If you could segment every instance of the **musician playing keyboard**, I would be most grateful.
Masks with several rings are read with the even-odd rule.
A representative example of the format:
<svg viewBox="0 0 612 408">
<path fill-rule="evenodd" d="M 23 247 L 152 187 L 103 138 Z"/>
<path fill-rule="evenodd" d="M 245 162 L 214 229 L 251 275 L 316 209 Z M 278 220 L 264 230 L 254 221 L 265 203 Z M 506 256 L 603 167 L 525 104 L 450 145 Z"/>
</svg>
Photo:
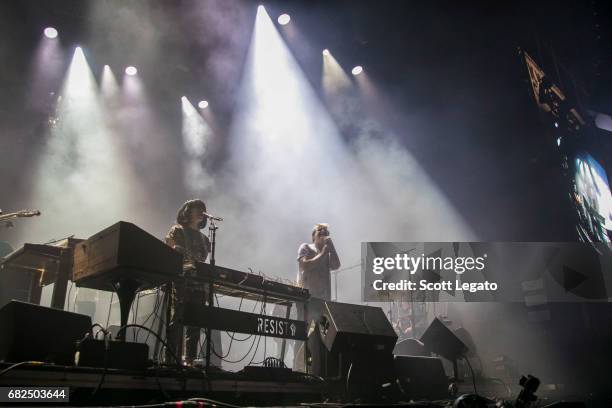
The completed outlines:
<svg viewBox="0 0 612 408">
<path fill-rule="evenodd" d="M 179 210 L 177 215 L 176 224 L 171 227 L 166 237 L 166 244 L 183 254 L 183 271 L 186 276 L 195 274 L 195 262 L 205 262 L 211 249 L 211 244 L 207 236 L 199 232 L 207 225 L 206 206 L 202 200 L 194 199 L 184 203 Z M 184 330 L 178 319 L 183 310 L 184 302 L 199 303 L 204 307 L 207 297 L 207 290 L 200 287 L 194 288 L 188 286 L 173 284 L 171 296 L 171 317 L 167 335 L 169 345 L 174 348 L 175 354 L 180 356 L 185 350 L 184 358 L 186 363 L 191 365 L 198 356 L 198 345 L 200 338 L 200 328 L 194 327 L 188 327 Z M 219 331 L 212 331 L 213 350 L 219 355 L 222 355 L 221 340 Z M 220 365 L 220 360 L 212 357 L 211 364 Z M 166 360 L 171 361 L 171 357 L 167 353 Z M 186 332 L 183 340 L 183 331 Z"/>
</svg>

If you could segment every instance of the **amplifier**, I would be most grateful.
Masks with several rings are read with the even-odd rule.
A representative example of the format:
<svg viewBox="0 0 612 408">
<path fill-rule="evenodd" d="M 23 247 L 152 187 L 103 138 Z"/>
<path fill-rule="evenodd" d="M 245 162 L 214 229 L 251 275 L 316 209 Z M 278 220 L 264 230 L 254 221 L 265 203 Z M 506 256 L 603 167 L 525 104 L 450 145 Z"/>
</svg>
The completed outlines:
<svg viewBox="0 0 612 408">
<path fill-rule="evenodd" d="M 138 343 L 118 341 L 108 341 L 108 350 L 106 350 L 106 341 L 89 338 L 79 342 L 76 347 L 77 349 L 74 359 L 76 365 L 86 367 L 103 367 L 115 369 L 138 370 L 142 370 L 147 369 L 149 349 L 148 345 L 143 343 Z"/>
<path fill-rule="evenodd" d="M 90 329 L 92 320 L 88 316 L 18 301 L 11 301 L 0 309 L 0 360 L 7 362 L 18 362 L 30 360 L 50 362 L 61 365 L 73 365 L 75 349 L 75 342 L 83 338 Z"/>
<path fill-rule="evenodd" d="M 129 278 L 141 282 L 145 282 L 151 287 L 165 283 L 182 272 L 182 255 L 168 246 L 160 240 L 131 223 L 121 221 L 97 233 L 75 247 L 74 254 L 74 260 L 73 281 L 80 286 L 103 290 L 109 290 L 111 284 L 120 278 Z"/>
</svg>

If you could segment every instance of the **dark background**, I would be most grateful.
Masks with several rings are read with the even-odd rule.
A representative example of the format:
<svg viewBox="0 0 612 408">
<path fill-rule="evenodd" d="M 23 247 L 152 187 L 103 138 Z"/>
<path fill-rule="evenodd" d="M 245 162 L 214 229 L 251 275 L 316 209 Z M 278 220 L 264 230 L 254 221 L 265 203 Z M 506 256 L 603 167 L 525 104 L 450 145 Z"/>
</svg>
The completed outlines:
<svg viewBox="0 0 612 408">
<path fill-rule="evenodd" d="M 566 204 L 554 142 L 539 121 L 525 69 L 517 50 L 522 46 L 569 93 L 578 95 L 583 107 L 611 113 L 612 59 L 611 6 L 605 2 L 516 2 L 506 3 L 323 1 L 264 2 L 272 18 L 287 11 L 309 45 L 292 49 L 312 83 L 319 88 L 321 48 L 330 48 L 346 68 L 358 63 L 365 66 L 373 83 L 389 98 L 395 110 L 388 123 L 482 240 L 573 240 L 573 230 L 567 223 Z M 236 69 L 219 79 L 214 60 L 219 50 L 232 49 L 232 66 L 239 67 L 244 61 L 256 6 L 254 2 L 129 1 L 130 7 L 146 6 L 162 17 L 163 24 L 154 27 L 159 39 L 160 58 L 138 62 L 138 27 L 121 26 L 120 42 L 116 34 L 92 30 L 92 1 L 58 1 L 7 1 L 0 3 L 0 60 L 0 122 L 1 158 L 0 167 L 1 205 L 5 210 L 21 208 L 30 180 L 29 168 L 35 162 L 51 104 L 31 106 L 26 99 L 31 62 L 43 28 L 49 25 L 59 28 L 61 47 L 83 46 L 93 48 L 87 56 L 95 74 L 107 63 L 113 67 L 134 64 L 154 96 L 154 105 L 167 127 L 180 133 L 180 112 L 175 101 L 184 94 L 190 97 L 205 94 L 215 107 L 221 135 L 227 131 L 237 102 L 234 97 L 240 71 Z M 196 26 L 192 26 L 183 9 L 198 6 L 221 9 L 225 17 L 236 11 L 235 27 L 214 27 L 212 38 L 204 39 Z M 121 25 L 121 10 L 129 3 L 105 1 L 105 6 Z M 216 145 L 218 161 L 223 161 L 224 145 L 221 137 Z M 402 132 L 408 125 L 419 132 Z M 229 29 L 233 33 L 230 39 L 222 35 Z M 169 155 L 181 153 L 170 148 Z"/>
</svg>

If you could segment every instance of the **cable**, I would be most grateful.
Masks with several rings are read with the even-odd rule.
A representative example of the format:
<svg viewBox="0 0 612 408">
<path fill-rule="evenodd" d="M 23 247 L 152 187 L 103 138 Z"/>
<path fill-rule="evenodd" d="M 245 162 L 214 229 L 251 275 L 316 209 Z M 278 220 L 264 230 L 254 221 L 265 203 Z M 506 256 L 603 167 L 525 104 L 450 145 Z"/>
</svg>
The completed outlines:
<svg viewBox="0 0 612 408">
<path fill-rule="evenodd" d="M 191 398 L 187 401 L 207 402 L 210 403 L 214 406 L 215 405 L 217 405 L 230 408 L 242 408 L 242 407 L 235 405 L 207 398 L 197 397 L 195 398 Z"/>
<path fill-rule="evenodd" d="M 260 340 L 261 336 L 259 336 L 255 338 L 254 337 L 253 341 L 250 346 L 249 349 L 245 355 L 239 359 L 234 361 L 232 360 L 228 360 L 227 357 L 223 357 L 218 354 L 215 350 L 214 347 L 214 343 L 211 343 L 211 350 L 213 354 L 220 358 L 225 362 L 234 364 L 235 363 L 239 363 L 243 361 L 247 358 L 254 346 L 256 341 Z M 252 358 L 251 359 L 251 363 L 254 359 L 259 343 L 258 341 L 257 349 L 256 347 L 255 352 Z M 262 307 L 259 313 L 263 312 L 263 308 L 264 304 L 262 302 Z M 256 302 L 256 306 L 259 302 Z"/>
<path fill-rule="evenodd" d="M 350 395 L 349 389 L 350 391 L 350 379 L 353 366 L 353 363 L 351 363 L 348 370 L 347 375 L 345 386 L 345 390 L 348 396 L 349 395 Z"/>
<path fill-rule="evenodd" d="M 262 362 L 253 363 L 254 358 L 255 359 L 259 346 L 261 339 L 262 336 L 260 335 L 261 336 L 257 336 L 257 344 L 255 350 L 251 359 L 247 365 L 258 365 L 262 363 Z"/>
<path fill-rule="evenodd" d="M 259 345 L 262 336 L 260 335 L 257 340 L 257 345 L 254 352 L 252 357 L 248 365 L 252 365 L 253 364 L 257 365 L 262 364 L 265 359 L 266 355 L 265 356 L 266 352 L 265 347 L 266 340 L 264 340 L 264 358 L 261 362 L 253 363 L 254 358 L 255 359 Z M 264 295 L 262 303 L 262 307 L 260 311 L 260 314 L 264 314 L 266 303 L 266 296 L 264 292 Z"/>
<path fill-rule="evenodd" d="M 109 335 L 109 333 L 104 327 L 97 323 L 93 323 L 95 324 L 92 324 L 89 330 L 89 332 L 93 337 L 95 339 L 97 335 L 100 331 L 104 333 L 105 335 Z M 94 327 L 98 327 L 99 329 L 94 336 L 93 329 Z"/>
<path fill-rule="evenodd" d="M 229 356 L 234 339 L 234 336 L 235 332 L 229 333 L 231 332 L 226 332 L 226 334 L 231 338 L 228 348 L 227 352 L 224 357 L 221 358 L 222 360 L 228 356 Z M 244 299 L 242 296 L 238 307 L 238 311 L 241 311 L 242 304 Z M 215 298 L 218 307 L 220 306 L 218 298 L 216 294 L 215 293 Z M 212 338 L 211 339 L 211 346 L 212 344 Z M 212 332 L 211 331 L 211 335 L 212 337 Z"/>
<path fill-rule="evenodd" d="M 247 352 L 240 359 L 236 360 L 230 360 L 226 358 L 229 356 L 229 349 L 225 356 L 218 354 L 214 347 L 214 343 L 211 342 L 211 351 L 216 357 L 220 358 L 223 362 L 234 364 L 239 363 L 245 360 L 251 352 L 257 340 L 257 346 L 253 355 L 249 363 L 250 364 L 255 357 L 257 350 L 259 346 L 259 341 L 261 340 L 261 336 L 257 336 L 259 337 L 254 338 Z M 245 341 L 254 336 L 253 334 L 252 334 L 243 339 L 237 339 L 237 341 Z M 260 314 L 263 314 L 265 303 L 261 303 Z M 260 302 L 256 300 L 252 312 L 254 312 L 257 306 Z M 239 311 L 241 309 L 243 297 L 241 300 L 239 307 Z M 228 331 L 227 333 L 229 337 L 233 339 L 233 335 L 230 335 Z M 202 347 L 203 347 L 204 342 L 200 348 L 200 353 Z"/>
<path fill-rule="evenodd" d="M 251 351 L 257 339 L 256 337 L 251 344 L 248 351 L 247 352 L 244 356 L 237 360 L 230 360 L 219 355 L 214 348 L 214 343 L 211 343 L 211 352 L 216 356 L 223 360 L 222 361 L 233 364 L 242 362 L 243 361 L 247 358 Z"/>
<path fill-rule="evenodd" d="M 224 332 L 230 337 L 230 341 L 227 352 L 224 357 L 219 357 L 223 360 L 228 356 L 229 356 L 233 342 L 236 338 L 234 336 L 235 332 L 229 333 L 231 332 Z M 238 307 L 238 311 L 241 311 L 242 304 L 244 299 L 244 297 L 240 297 L 240 302 Z M 218 307 L 220 306 L 218 298 L 216 294 L 215 293 L 215 298 Z M 239 341 L 244 341 L 251 337 L 253 335 L 251 335 Z M 212 343 L 212 339 L 211 337 L 211 341 Z M 212 336 L 212 331 L 211 334 Z"/>
<path fill-rule="evenodd" d="M 156 317 L 158 316 L 156 312 L 159 307 L 159 294 L 160 290 L 159 288 L 154 292 L 156 293 L 156 297 L 154 305 L 151 312 L 147 317 L 141 324 L 146 325 L 151 318 L 151 317 L 155 316 Z M 144 341 L 147 344 L 150 334 L 148 331 Z M 138 329 L 135 335 L 137 339 L 140 334 L 140 329 Z M 154 327 L 156 319 L 154 317 L 152 324 L 151 322 L 151 327 Z"/>
<path fill-rule="evenodd" d="M 477 391 L 475 376 L 473 369 L 470 363 L 468 358 L 465 356 L 463 356 L 463 358 L 466 362 L 470 370 L 472 378 L 474 393 L 474 394 L 478 394 Z"/>
<path fill-rule="evenodd" d="M 105 348 L 104 357 L 104 366 L 102 375 L 96 387 L 90 396 L 93 397 L 98 393 L 102 386 L 104 382 L 108 369 L 110 342 L 112 340 L 111 335 L 107 332 L 104 338 L 104 344 Z"/>
<path fill-rule="evenodd" d="M 208 406 L 203 403 L 209 402 L 210 406 L 214 406 L 230 408 L 242 408 L 242 407 L 225 403 L 221 401 L 205 398 L 193 398 L 189 400 L 179 401 L 171 401 L 154 404 L 137 405 L 121 406 L 115 406 L 112 408 L 151 408 L 192 407 L 197 407 Z"/>
<path fill-rule="evenodd" d="M 153 309 L 151 313 L 147 318 L 142 324 L 143 326 L 153 315 L 153 320 L 151 323 L 151 329 L 157 326 L 158 331 L 165 327 L 166 323 L 166 319 L 162 318 L 158 312 L 160 307 L 164 307 L 166 301 L 165 294 L 161 296 L 160 295 L 161 290 L 159 288 L 156 295 L 156 302 Z M 153 356 L 157 361 L 161 361 L 162 359 L 161 355 L 163 351 L 163 347 L 159 347 L 157 355 Z M 148 343 L 151 333 L 151 331 L 147 331 L 147 334 L 144 340 L 145 343 Z M 139 334 L 141 329 L 138 329 L 138 336 Z M 167 335 L 165 338 L 167 339 Z"/>
<path fill-rule="evenodd" d="M 109 306 L 107 318 L 106 325 L 107 328 L 109 325 L 110 318 L 112 307 L 112 303 L 114 295 L 114 292 L 111 292 L 111 296 Z"/>
<path fill-rule="evenodd" d="M 4 374 L 13 369 L 20 366 L 28 364 L 33 365 L 43 365 L 44 363 L 45 362 L 37 361 L 23 361 L 18 363 L 17 363 L 10 366 L 0 371 L 0 376 L 4 375 Z"/>
<path fill-rule="evenodd" d="M 157 307 L 158 301 L 158 297 L 156 296 L 155 302 L 151 311 L 141 324 L 146 325 L 149 321 L 155 314 L 155 311 Z M 140 334 L 140 329 L 135 330 L 135 339 L 139 339 L 138 338 Z M 146 344 L 150 335 L 147 331 L 147 336 L 144 341 Z M 155 325 L 155 320 L 154 318 L 151 326 Z"/>
<path fill-rule="evenodd" d="M 235 337 L 234 334 L 236 332 L 224 332 L 233 340 L 239 342 L 247 341 L 248 340 L 254 336 L 253 334 L 247 335 L 245 338 L 241 339 Z"/>
<path fill-rule="evenodd" d="M 157 330 L 161 330 L 161 328 L 165 328 L 167 322 L 166 318 L 161 316 L 158 312 L 161 307 L 162 311 L 166 304 L 166 296 L 171 296 L 166 293 L 162 293 L 162 295 L 158 294 L 158 302 L 156 306 L 153 311 L 155 317 L 153 322 L 151 326 L 154 327 L 157 322 Z M 148 332 L 145 341 L 148 341 L 149 335 L 150 337 L 150 332 Z M 170 308 L 170 305 L 167 306 Z M 160 353 L 161 355 L 161 348 Z"/>
</svg>

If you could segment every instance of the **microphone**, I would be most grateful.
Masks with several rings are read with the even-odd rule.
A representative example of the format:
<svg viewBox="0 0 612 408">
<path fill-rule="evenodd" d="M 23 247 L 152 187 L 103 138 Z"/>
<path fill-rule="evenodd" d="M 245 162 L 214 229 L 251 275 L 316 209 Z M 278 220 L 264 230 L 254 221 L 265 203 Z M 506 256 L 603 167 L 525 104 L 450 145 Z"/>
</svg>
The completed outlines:
<svg viewBox="0 0 612 408">
<path fill-rule="evenodd" d="M 223 221 L 223 218 L 221 217 L 216 217 L 205 212 L 202 212 L 203 215 L 210 219 L 214 221 Z"/>
</svg>

